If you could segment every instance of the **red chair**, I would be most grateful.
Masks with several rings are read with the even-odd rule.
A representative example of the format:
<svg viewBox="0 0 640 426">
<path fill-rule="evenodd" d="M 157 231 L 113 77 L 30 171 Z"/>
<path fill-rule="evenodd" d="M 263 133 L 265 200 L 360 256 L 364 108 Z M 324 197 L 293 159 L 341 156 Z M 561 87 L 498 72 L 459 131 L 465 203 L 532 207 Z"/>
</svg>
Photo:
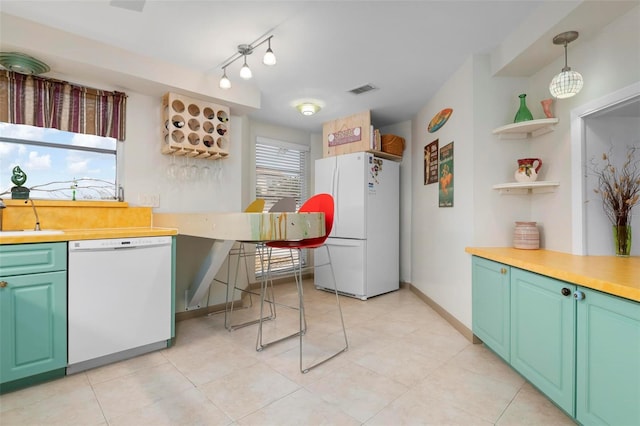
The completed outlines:
<svg viewBox="0 0 640 426">
<path fill-rule="evenodd" d="M 325 233 L 324 237 L 313 238 L 296 241 L 276 241 L 265 243 L 270 248 L 289 249 L 298 293 L 299 303 L 298 307 L 300 323 L 298 332 L 282 338 L 266 343 L 262 342 L 262 319 L 259 323 L 257 350 L 261 351 L 264 347 L 296 335 L 300 337 L 300 369 L 302 373 L 306 373 L 313 368 L 333 358 L 348 349 L 348 342 L 342 312 L 329 250 L 325 242 L 332 229 L 334 216 L 334 202 L 332 196 L 328 194 L 318 194 L 313 196 L 304 203 L 298 212 L 303 213 L 323 212 L 325 217 Z M 328 262 L 323 264 L 314 264 L 315 268 L 328 266 L 331 270 L 337 306 L 344 336 L 345 346 L 332 355 L 307 367 L 303 367 L 303 337 L 306 332 L 307 326 L 304 308 L 304 302 L 302 280 L 302 266 L 299 260 L 296 268 L 293 255 L 293 250 L 298 250 L 298 259 L 301 259 L 300 254 L 303 249 L 313 250 L 323 247 L 327 253 Z M 269 260 L 267 274 L 271 275 L 271 249 L 268 255 Z M 265 292 L 263 288 L 261 302 L 263 305 Z"/>
</svg>

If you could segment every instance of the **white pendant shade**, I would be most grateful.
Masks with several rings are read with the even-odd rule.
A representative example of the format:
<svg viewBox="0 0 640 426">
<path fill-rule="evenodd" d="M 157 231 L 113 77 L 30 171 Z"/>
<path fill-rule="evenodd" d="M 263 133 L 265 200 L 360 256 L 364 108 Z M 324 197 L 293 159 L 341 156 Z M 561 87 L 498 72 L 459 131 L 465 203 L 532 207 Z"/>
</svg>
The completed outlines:
<svg viewBox="0 0 640 426">
<path fill-rule="evenodd" d="M 252 74 L 251 70 L 245 62 L 240 71 L 240 77 L 244 79 L 250 79 L 252 78 Z"/>
<path fill-rule="evenodd" d="M 219 82 L 219 87 L 223 89 L 227 89 L 231 88 L 231 81 L 227 78 L 226 73 L 225 73 Z"/>
<path fill-rule="evenodd" d="M 567 64 L 567 45 L 578 38 L 579 34 L 577 31 L 567 31 L 556 35 L 553 39 L 553 43 L 557 45 L 563 45 L 564 47 L 565 64 L 560 73 L 553 78 L 549 86 L 550 93 L 557 99 L 563 99 L 571 97 L 579 93 L 583 86 L 583 78 L 581 74 L 572 70 Z"/>
<path fill-rule="evenodd" d="M 550 92 L 555 98 L 562 99 L 571 97 L 579 93 L 583 86 L 583 79 L 581 74 L 575 71 L 570 70 L 564 71 L 555 76 L 552 80 L 549 87 Z"/>
<path fill-rule="evenodd" d="M 270 47 L 265 54 L 263 58 L 263 64 L 268 66 L 272 66 L 276 64 L 277 62 L 276 57 Z"/>
</svg>

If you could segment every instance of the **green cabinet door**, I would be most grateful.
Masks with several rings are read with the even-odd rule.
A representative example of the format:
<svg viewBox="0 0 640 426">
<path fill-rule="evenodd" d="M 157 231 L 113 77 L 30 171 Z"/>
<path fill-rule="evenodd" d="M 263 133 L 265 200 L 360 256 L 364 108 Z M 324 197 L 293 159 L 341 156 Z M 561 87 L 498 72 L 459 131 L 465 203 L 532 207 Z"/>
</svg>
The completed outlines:
<svg viewBox="0 0 640 426">
<path fill-rule="evenodd" d="M 13 276 L 0 278 L 3 286 L 0 291 L 0 382 L 4 384 L 15 380 L 66 367 L 67 353 L 66 323 L 67 311 L 66 271 Z"/>
<path fill-rule="evenodd" d="M 584 293 L 584 299 L 577 301 L 577 370 L 576 418 L 581 424 L 588 425 L 602 424 L 613 425 L 640 425 L 640 304 L 635 302 L 587 289 L 579 288 Z"/>
<path fill-rule="evenodd" d="M 500 263 L 473 256 L 472 264 L 472 325 L 473 333 L 488 347 L 508 362 L 510 358 L 510 272 L 511 268 Z"/>
<path fill-rule="evenodd" d="M 512 366 L 560 407 L 574 417 L 575 361 L 575 303 L 573 294 L 577 286 L 516 268 L 512 268 L 511 275 L 511 362 Z"/>
</svg>

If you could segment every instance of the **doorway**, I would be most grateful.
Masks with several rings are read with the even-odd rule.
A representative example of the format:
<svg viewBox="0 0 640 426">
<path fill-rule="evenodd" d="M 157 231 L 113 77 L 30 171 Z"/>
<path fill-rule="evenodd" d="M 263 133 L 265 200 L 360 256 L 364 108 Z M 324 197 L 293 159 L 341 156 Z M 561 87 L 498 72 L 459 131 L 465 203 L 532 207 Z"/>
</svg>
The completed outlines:
<svg viewBox="0 0 640 426">
<path fill-rule="evenodd" d="M 572 253 L 578 255 L 613 255 L 613 237 L 611 224 L 603 209 L 601 196 L 593 191 L 598 181 L 593 173 L 593 165 L 601 162 L 602 154 L 610 155 L 612 164 L 623 164 L 630 146 L 640 147 L 640 83 L 636 83 L 573 110 L 571 116 L 572 162 Z M 636 244 L 632 244 L 631 255 L 640 255 L 640 208 L 636 206 L 631 224 Z"/>
</svg>

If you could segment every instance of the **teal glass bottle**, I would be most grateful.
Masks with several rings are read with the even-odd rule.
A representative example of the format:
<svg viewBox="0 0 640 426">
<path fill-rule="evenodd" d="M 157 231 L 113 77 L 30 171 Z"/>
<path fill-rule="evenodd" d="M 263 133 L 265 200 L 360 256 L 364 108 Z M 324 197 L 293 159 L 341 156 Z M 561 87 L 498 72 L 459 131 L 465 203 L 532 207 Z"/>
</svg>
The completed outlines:
<svg viewBox="0 0 640 426">
<path fill-rule="evenodd" d="M 533 120 L 533 117 L 531 113 L 526 104 L 526 94 L 519 94 L 520 101 L 520 105 L 514 119 L 514 123 L 516 123 L 524 121 Z"/>
</svg>

